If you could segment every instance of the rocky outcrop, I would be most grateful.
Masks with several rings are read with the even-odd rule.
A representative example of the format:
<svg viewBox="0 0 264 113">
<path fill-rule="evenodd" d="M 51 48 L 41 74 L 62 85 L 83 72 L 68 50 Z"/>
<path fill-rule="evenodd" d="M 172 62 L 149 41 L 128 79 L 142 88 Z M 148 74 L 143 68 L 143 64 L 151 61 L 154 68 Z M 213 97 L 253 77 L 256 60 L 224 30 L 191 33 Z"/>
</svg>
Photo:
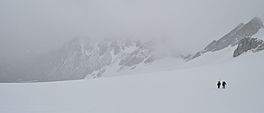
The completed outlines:
<svg viewBox="0 0 264 113">
<path fill-rule="evenodd" d="M 262 40 L 255 38 L 245 38 L 243 39 L 239 42 L 237 47 L 233 54 L 233 57 L 236 57 L 246 52 L 250 51 L 255 52 L 259 51 L 264 50 L 264 44 L 263 40 Z"/>
</svg>

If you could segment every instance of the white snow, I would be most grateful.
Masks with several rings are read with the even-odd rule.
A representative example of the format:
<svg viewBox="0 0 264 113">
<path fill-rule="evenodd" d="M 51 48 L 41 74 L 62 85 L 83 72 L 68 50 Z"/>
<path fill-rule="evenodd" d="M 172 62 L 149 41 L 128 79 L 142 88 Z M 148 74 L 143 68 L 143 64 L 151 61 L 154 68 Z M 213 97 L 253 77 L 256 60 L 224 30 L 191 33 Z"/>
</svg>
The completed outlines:
<svg viewBox="0 0 264 113">
<path fill-rule="evenodd" d="M 201 66 L 223 63 L 232 61 L 233 59 L 233 53 L 236 48 L 236 46 L 232 46 L 234 47 L 228 47 L 222 50 L 217 51 L 213 52 L 208 52 L 201 55 L 201 56 L 191 60 L 184 64 L 179 68 L 187 68 Z"/>
<path fill-rule="evenodd" d="M 125 54 L 126 53 L 131 53 L 137 49 L 137 47 L 135 46 L 130 46 L 124 49 Z"/>
<path fill-rule="evenodd" d="M 244 55 L 221 63 L 209 63 L 204 66 L 189 68 L 177 69 L 168 71 L 164 71 L 126 76 L 111 77 L 95 79 L 61 82 L 39 83 L 0 83 L 0 113 L 263 113 L 264 111 L 264 87 L 264 74 L 263 66 L 264 64 L 264 52 L 259 52 L 257 53 Z M 227 80 L 227 89 L 216 89 L 216 82 L 219 80 Z M 207 59 L 214 59 L 212 54 L 203 57 Z M 193 62 L 199 62 L 198 60 Z"/>
<path fill-rule="evenodd" d="M 153 62 L 148 64 L 142 63 L 141 63 L 135 66 L 129 67 L 124 67 L 127 69 L 121 69 L 120 71 L 121 65 L 120 67 L 119 62 L 115 62 L 115 63 L 106 67 L 106 71 L 103 74 L 104 77 L 120 76 L 129 75 L 140 74 L 145 73 L 156 72 L 168 70 L 170 67 L 174 67 L 179 66 L 185 63 L 184 59 L 180 58 L 172 58 L 168 57 L 166 58 L 161 59 L 157 59 Z M 136 68 L 133 68 L 134 67 Z"/>
<path fill-rule="evenodd" d="M 254 36 L 253 34 L 253 38 L 256 38 L 264 40 L 264 28 L 260 29 Z"/>
</svg>

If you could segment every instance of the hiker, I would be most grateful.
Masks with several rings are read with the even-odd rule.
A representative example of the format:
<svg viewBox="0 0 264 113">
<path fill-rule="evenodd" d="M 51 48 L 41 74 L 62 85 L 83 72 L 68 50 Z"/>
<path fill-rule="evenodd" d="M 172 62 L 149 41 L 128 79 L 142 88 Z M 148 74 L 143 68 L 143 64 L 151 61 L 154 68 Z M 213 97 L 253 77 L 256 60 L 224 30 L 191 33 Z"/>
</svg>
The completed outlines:
<svg viewBox="0 0 264 113">
<path fill-rule="evenodd" d="M 224 81 L 223 80 L 222 85 L 223 89 L 225 89 L 225 86 L 228 84 Z"/>
<path fill-rule="evenodd" d="M 219 80 L 217 84 L 218 90 L 220 88 L 221 84 L 221 82 Z"/>
</svg>

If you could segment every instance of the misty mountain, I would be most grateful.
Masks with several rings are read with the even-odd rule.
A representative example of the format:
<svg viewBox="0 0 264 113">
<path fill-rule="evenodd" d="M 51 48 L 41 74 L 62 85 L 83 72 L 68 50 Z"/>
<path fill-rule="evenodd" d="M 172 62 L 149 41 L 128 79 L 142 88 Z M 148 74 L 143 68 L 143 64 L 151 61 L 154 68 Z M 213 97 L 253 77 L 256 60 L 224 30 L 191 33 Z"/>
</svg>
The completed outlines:
<svg viewBox="0 0 264 113">
<path fill-rule="evenodd" d="M 161 52 L 157 52 L 157 46 L 155 41 L 143 41 L 124 39 L 111 39 L 99 40 L 87 38 L 75 38 L 65 44 L 60 48 L 49 53 L 40 56 L 32 60 L 30 59 L 26 59 L 22 61 L 14 61 L 11 64 L 6 61 L 1 61 L 0 68 L 1 82 L 31 82 L 50 81 L 73 80 L 88 78 L 90 79 L 95 78 L 106 77 L 118 75 L 124 75 L 136 72 L 153 72 L 165 67 L 167 67 L 161 64 L 170 64 L 170 66 L 180 66 L 188 62 L 192 62 L 208 53 L 217 55 L 217 52 L 224 50 L 229 47 L 234 48 L 229 56 L 236 57 L 246 52 L 250 51 L 254 53 L 263 50 L 264 44 L 261 38 L 264 38 L 263 28 L 263 24 L 260 18 L 255 17 L 246 24 L 242 23 L 218 40 L 213 41 L 202 50 L 193 55 L 179 55 L 168 60 L 167 57 L 161 57 L 163 53 Z M 161 51 L 166 51 L 165 48 Z M 205 60 L 208 60 L 205 56 Z M 149 66 L 149 69 L 145 68 Z"/>
<path fill-rule="evenodd" d="M 26 59 L 22 62 L 14 61 L 14 63 L 1 63 L 0 66 L 1 82 L 32 82 L 51 81 L 74 80 L 82 79 L 87 78 L 96 78 L 108 76 L 128 74 L 133 71 L 135 72 L 136 69 L 144 70 L 146 66 L 149 67 L 150 71 L 165 67 L 162 65 L 175 65 L 172 63 L 178 64 L 178 58 L 180 63 L 184 62 L 185 57 L 184 55 L 172 56 L 176 61 L 167 60 L 161 61 L 165 56 L 157 50 L 157 45 L 156 41 L 144 41 L 125 39 L 101 39 L 79 38 L 75 38 L 70 41 L 66 43 L 60 48 L 32 59 Z M 152 63 L 157 61 L 158 65 Z M 152 65 L 157 65 L 156 67 Z"/>
<path fill-rule="evenodd" d="M 149 43 L 143 43 L 139 41 L 135 41 L 123 39 L 118 40 L 96 40 L 88 39 L 76 38 L 66 44 L 60 49 L 50 54 L 48 59 L 45 59 L 45 65 L 40 69 L 45 69 L 42 72 L 43 76 L 39 81 L 69 80 L 88 78 L 97 78 L 102 76 L 109 66 L 110 67 L 114 65 L 117 66 L 116 72 L 127 70 L 132 70 L 136 68 L 140 64 L 146 64 L 154 62 L 156 59 L 152 53 L 153 51 Z"/>
<path fill-rule="evenodd" d="M 158 64 L 153 64 L 158 60 L 165 58 L 159 58 L 155 56 L 155 45 L 153 42 L 149 42 L 135 41 L 126 39 L 104 40 L 97 40 L 77 38 L 66 44 L 60 49 L 52 54 L 49 60 L 44 73 L 45 77 L 40 80 L 42 81 L 65 80 L 79 79 L 88 78 L 96 78 L 108 76 L 114 73 L 114 74 L 121 73 L 125 71 L 129 71 L 134 70 L 143 65 L 143 67 L 148 67 L 144 64 L 160 65 Z M 251 50 L 255 52 L 258 51 L 263 50 L 263 42 L 261 39 L 251 38 L 256 35 L 263 28 L 263 24 L 261 18 L 255 17 L 246 24 L 242 23 L 236 27 L 227 34 L 218 40 L 214 40 L 201 51 L 192 56 L 186 56 L 176 57 L 185 61 L 193 59 L 202 55 L 208 52 L 212 52 L 213 53 L 224 49 L 228 47 L 238 47 L 233 53 L 234 57 L 239 55 L 247 51 Z"/>
</svg>

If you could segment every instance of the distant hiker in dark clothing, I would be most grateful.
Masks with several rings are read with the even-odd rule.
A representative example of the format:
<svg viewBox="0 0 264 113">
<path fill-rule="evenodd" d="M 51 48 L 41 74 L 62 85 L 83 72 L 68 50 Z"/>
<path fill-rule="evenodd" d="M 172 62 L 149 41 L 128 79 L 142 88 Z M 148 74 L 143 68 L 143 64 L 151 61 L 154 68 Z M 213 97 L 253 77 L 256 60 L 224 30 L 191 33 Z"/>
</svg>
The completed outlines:
<svg viewBox="0 0 264 113">
<path fill-rule="evenodd" d="M 221 82 L 219 80 L 217 84 L 218 90 L 220 88 L 221 84 Z"/>
<path fill-rule="evenodd" d="M 224 81 L 223 80 L 222 85 L 223 89 L 225 89 L 225 86 L 228 84 Z"/>
</svg>

